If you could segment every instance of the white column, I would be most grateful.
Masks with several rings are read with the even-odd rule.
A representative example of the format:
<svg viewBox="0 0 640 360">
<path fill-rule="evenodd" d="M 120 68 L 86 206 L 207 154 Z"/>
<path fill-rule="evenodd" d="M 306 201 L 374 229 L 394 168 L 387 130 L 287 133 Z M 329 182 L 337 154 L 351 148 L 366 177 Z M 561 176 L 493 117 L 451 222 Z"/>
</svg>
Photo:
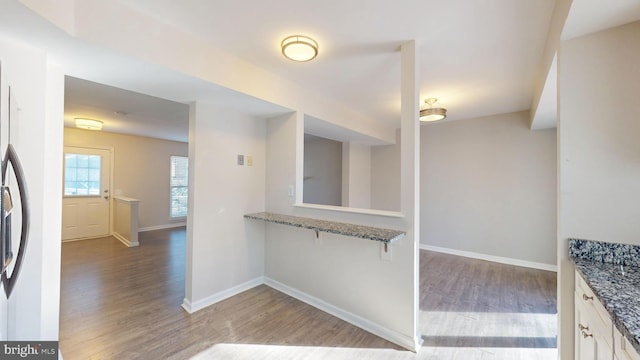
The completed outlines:
<svg viewBox="0 0 640 360">
<path fill-rule="evenodd" d="M 265 211 L 265 188 L 266 148 L 265 143 L 266 121 L 228 108 L 205 102 L 198 102 L 190 105 L 189 140 L 189 176 L 187 230 L 186 284 L 183 307 L 189 312 L 193 312 L 262 283 L 264 274 L 264 224 L 247 223 L 244 214 Z M 252 158 L 251 162 L 238 163 L 238 155 Z"/>
<path fill-rule="evenodd" d="M 401 200 L 401 207 L 407 222 L 407 239 L 413 242 L 414 250 L 413 262 L 414 278 L 414 323 L 416 352 L 420 348 L 422 341 L 419 325 L 419 240 L 420 231 L 419 227 L 420 221 L 419 197 L 420 191 L 420 132 L 418 116 L 419 108 L 419 90 L 418 86 L 419 78 L 418 73 L 416 44 L 414 40 L 401 45 Z"/>
</svg>

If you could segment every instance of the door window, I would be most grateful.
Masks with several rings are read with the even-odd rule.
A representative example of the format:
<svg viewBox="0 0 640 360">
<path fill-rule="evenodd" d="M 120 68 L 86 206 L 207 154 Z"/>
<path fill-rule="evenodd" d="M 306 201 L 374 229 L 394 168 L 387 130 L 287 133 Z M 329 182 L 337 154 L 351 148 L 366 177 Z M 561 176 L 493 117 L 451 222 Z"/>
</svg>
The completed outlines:
<svg viewBox="0 0 640 360">
<path fill-rule="evenodd" d="M 101 155 L 96 155 L 65 153 L 64 182 L 64 196 L 99 196 L 101 187 Z"/>
</svg>

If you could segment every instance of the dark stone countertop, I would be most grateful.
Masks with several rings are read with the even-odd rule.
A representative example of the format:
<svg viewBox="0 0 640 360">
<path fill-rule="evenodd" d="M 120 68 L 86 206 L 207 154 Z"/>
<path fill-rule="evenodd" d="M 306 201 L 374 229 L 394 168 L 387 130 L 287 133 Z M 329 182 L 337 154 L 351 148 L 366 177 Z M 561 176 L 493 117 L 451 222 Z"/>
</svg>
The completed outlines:
<svg viewBox="0 0 640 360">
<path fill-rule="evenodd" d="M 371 240 L 379 241 L 385 243 L 390 243 L 404 236 L 407 232 L 401 231 L 339 222 L 322 220 L 267 212 L 260 212 L 262 213 L 247 214 L 243 216 L 248 219 L 261 220 L 268 222 L 325 232 Z"/>
<path fill-rule="evenodd" d="M 623 245 L 626 249 L 620 253 L 620 244 L 615 244 L 573 239 L 570 242 L 570 255 L 575 264 L 576 269 L 583 277 L 589 286 L 611 316 L 614 325 L 620 331 L 636 350 L 640 354 L 640 267 L 631 265 L 622 265 L 631 263 L 635 265 L 637 260 L 623 260 L 617 255 L 621 255 L 623 259 L 627 258 L 630 250 L 634 255 L 639 247 L 632 245 Z"/>
</svg>

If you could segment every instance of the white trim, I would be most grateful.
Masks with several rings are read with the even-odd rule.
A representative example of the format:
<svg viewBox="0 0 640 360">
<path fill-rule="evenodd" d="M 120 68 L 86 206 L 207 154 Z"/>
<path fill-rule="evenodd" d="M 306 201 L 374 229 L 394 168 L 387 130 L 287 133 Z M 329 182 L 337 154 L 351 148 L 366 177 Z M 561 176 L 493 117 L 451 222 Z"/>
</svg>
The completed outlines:
<svg viewBox="0 0 640 360">
<path fill-rule="evenodd" d="M 186 226 L 186 222 L 181 222 L 179 223 L 175 223 L 162 225 L 154 226 L 143 227 L 138 229 L 138 232 L 143 232 L 157 230 L 172 228 L 181 227 Z"/>
<path fill-rule="evenodd" d="M 358 208 L 346 207 L 329 205 L 325 205 L 305 203 L 296 203 L 292 205 L 297 208 L 304 208 L 324 210 L 342 212 L 355 213 L 371 215 L 375 215 L 389 217 L 400 218 L 404 218 L 404 214 L 402 212 L 381 210 Z"/>
<path fill-rule="evenodd" d="M 182 306 L 187 312 L 191 314 L 197 311 L 243 292 L 260 285 L 264 284 L 264 277 L 259 277 L 219 292 L 203 299 L 192 302 L 188 299 L 184 297 Z"/>
<path fill-rule="evenodd" d="M 317 308 L 327 313 L 356 326 L 366 331 L 403 347 L 414 352 L 418 351 L 422 344 L 422 339 L 417 337 L 413 338 L 382 326 L 360 316 L 354 314 L 330 304 L 322 300 L 307 294 L 270 278 L 264 277 L 264 283 L 274 289 Z"/>
<path fill-rule="evenodd" d="M 90 240 L 109 237 L 112 235 L 108 234 L 104 234 L 106 235 L 95 236 L 78 238 L 68 239 L 62 239 L 61 241 L 62 243 L 79 241 Z"/>
<path fill-rule="evenodd" d="M 139 242 L 132 242 L 128 239 L 116 232 L 113 232 L 112 235 L 114 237 L 128 247 L 134 247 L 139 246 Z"/>
<path fill-rule="evenodd" d="M 440 247 L 423 244 L 420 244 L 420 249 L 425 250 L 448 254 L 483 260 L 517 266 L 542 270 L 557 272 L 558 270 L 557 265 L 546 264 L 511 258 L 490 255 L 472 252 L 463 251 L 459 250 Z"/>
<path fill-rule="evenodd" d="M 129 204 L 137 204 L 141 202 L 139 201 L 141 200 L 128 197 L 117 195 L 112 197 L 114 198 L 113 199 L 118 202 Z"/>
</svg>

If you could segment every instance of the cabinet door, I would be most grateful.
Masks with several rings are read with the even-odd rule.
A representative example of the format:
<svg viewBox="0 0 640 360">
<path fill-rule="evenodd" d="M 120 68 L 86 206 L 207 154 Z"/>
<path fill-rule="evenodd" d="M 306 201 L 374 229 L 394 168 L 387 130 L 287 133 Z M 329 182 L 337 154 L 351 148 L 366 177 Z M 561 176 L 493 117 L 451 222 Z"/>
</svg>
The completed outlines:
<svg viewBox="0 0 640 360">
<path fill-rule="evenodd" d="M 588 319 L 585 314 L 587 310 L 578 296 L 575 296 L 575 324 L 576 322 L 575 331 L 575 360 L 597 360 L 596 343 L 594 340 L 593 336 L 584 336 L 584 332 L 585 328 L 588 328 Z"/>
<path fill-rule="evenodd" d="M 592 346 L 589 344 L 593 343 L 595 355 L 594 359 L 601 360 L 612 360 L 613 358 L 612 323 L 603 324 L 599 314 L 588 303 L 582 302 L 581 306 L 582 310 L 580 316 L 580 322 L 583 326 L 580 336 L 587 346 Z"/>
<path fill-rule="evenodd" d="M 600 334 L 594 334 L 594 340 L 596 347 L 596 359 L 601 360 L 613 360 L 613 348 L 609 343 L 605 341 L 606 335 Z"/>
<path fill-rule="evenodd" d="M 614 360 L 640 360 L 640 356 L 633 347 L 623 335 L 619 332 L 617 328 L 614 328 Z"/>
<path fill-rule="evenodd" d="M 613 324 L 605 309 L 595 296 L 584 280 L 576 272 L 576 285 L 574 298 L 575 308 L 575 320 L 576 324 L 575 343 L 576 358 L 581 360 L 585 359 L 612 360 L 614 355 L 613 346 Z"/>
</svg>

